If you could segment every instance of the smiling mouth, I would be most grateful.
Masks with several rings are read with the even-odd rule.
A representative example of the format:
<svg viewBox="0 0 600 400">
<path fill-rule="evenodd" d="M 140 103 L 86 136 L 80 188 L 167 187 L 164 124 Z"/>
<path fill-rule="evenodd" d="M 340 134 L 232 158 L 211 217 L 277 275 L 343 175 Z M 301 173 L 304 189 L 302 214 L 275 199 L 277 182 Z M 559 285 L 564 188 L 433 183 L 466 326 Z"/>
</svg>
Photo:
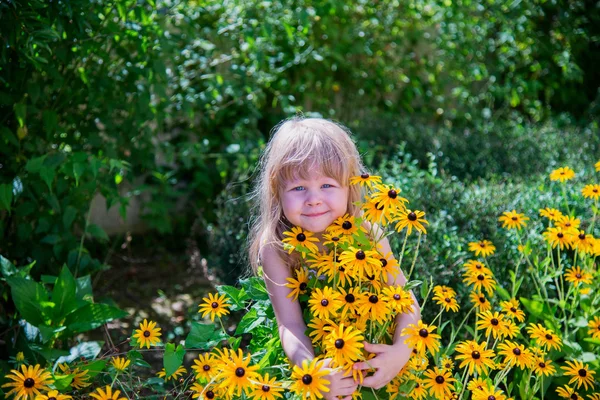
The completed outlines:
<svg viewBox="0 0 600 400">
<path fill-rule="evenodd" d="M 327 211 L 321 213 L 307 214 L 303 214 L 304 216 L 309 217 L 318 217 L 323 215 L 327 213 Z"/>
</svg>

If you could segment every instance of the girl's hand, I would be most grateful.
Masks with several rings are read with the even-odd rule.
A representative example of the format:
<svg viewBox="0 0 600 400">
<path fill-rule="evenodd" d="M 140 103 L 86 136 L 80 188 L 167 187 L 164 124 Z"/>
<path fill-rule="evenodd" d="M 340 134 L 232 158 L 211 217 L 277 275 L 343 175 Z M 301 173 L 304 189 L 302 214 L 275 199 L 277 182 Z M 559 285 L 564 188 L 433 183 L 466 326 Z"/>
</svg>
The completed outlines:
<svg viewBox="0 0 600 400">
<path fill-rule="evenodd" d="M 344 376 L 342 370 L 329 368 L 331 361 L 331 357 L 324 360 L 323 367 L 329 370 L 329 375 L 325 376 L 324 378 L 330 381 L 329 388 L 329 392 L 322 394 L 326 400 L 337 400 L 340 395 L 342 400 L 352 400 L 352 395 L 359 385 L 355 382 L 351 374 L 348 376 Z"/>
<path fill-rule="evenodd" d="M 389 345 L 381 344 L 371 344 L 364 341 L 364 347 L 366 351 L 377 354 L 372 359 L 354 364 L 353 368 L 363 370 L 376 369 L 374 375 L 365 378 L 362 386 L 378 389 L 382 388 L 395 378 L 400 371 L 408 361 L 411 355 L 411 350 L 404 344 Z"/>
</svg>

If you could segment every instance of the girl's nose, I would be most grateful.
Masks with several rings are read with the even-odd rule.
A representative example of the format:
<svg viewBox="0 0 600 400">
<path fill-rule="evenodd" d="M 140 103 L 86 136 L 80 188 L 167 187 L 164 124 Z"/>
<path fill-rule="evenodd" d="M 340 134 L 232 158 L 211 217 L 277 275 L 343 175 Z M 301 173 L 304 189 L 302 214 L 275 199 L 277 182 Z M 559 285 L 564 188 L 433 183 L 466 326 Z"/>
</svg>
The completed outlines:
<svg viewBox="0 0 600 400">
<path fill-rule="evenodd" d="M 314 193 L 309 193 L 309 194 L 306 201 L 307 205 L 312 206 L 320 205 L 322 202 L 321 198 L 318 194 L 313 192 Z"/>
</svg>

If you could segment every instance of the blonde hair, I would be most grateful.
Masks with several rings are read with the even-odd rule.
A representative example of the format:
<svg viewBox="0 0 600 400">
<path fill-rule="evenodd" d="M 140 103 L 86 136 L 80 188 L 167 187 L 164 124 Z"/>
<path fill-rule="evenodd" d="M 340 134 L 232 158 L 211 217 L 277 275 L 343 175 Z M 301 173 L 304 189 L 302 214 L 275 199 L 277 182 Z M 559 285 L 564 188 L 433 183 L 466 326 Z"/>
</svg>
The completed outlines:
<svg viewBox="0 0 600 400">
<path fill-rule="evenodd" d="M 358 151 L 349 131 L 341 125 L 325 119 L 296 117 L 281 122 L 274 128 L 274 132 L 260 160 L 260 173 L 251 196 L 254 204 L 248 242 L 248 252 L 252 269 L 255 273 L 258 267 L 261 248 L 266 245 L 274 245 L 290 268 L 294 258 L 286 254 L 281 243 L 284 231 L 292 227 L 283 214 L 280 198 L 280 192 L 287 181 L 300 177 L 304 179 L 308 177 L 311 169 L 318 168 L 322 174 L 335 179 L 343 185 L 349 185 L 349 181 L 352 176 L 360 175 L 363 168 Z M 347 208 L 349 214 L 358 216 L 360 210 L 353 204 L 361 200 L 361 189 L 357 186 L 350 186 Z"/>
</svg>

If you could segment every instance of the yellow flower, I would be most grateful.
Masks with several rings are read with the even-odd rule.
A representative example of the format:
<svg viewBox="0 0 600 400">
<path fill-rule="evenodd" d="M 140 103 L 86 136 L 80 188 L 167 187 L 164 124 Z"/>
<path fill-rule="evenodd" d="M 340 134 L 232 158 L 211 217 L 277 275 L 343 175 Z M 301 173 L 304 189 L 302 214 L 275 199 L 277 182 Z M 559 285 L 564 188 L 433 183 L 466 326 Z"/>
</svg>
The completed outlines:
<svg viewBox="0 0 600 400">
<path fill-rule="evenodd" d="M 313 343 L 316 344 L 327 336 L 331 330 L 335 329 L 336 327 L 335 323 L 328 319 L 312 318 L 311 321 L 306 326 L 312 330 L 309 334 Z"/>
<path fill-rule="evenodd" d="M 593 277 L 593 275 L 583 270 L 579 266 L 575 266 L 567 270 L 565 274 L 565 279 L 570 282 L 572 282 L 574 286 L 578 286 L 582 283 L 587 284 L 591 284 Z"/>
<path fill-rule="evenodd" d="M 364 250 L 357 248 L 351 246 L 339 256 L 340 265 L 346 268 L 346 272 L 357 278 L 367 275 L 377 275 L 381 268 L 382 264 L 379 258 L 379 254 L 375 251 L 369 250 Z"/>
<path fill-rule="evenodd" d="M 480 240 L 482 241 L 468 243 L 468 247 L 469 251 L 473 251 L 476 256 L 483 255 L 481 256 L 486 257 L 494 254 L 496 248 L 491 241 L 487 240 Z"/>
<path fill-rule="evenodd" d="M 166 377 L 166 371 L 164 368 L 160 371 L 157 374 L 158 377 L 164 379 L 165 381 L 174 380 L 174 381 L 178 380 L 180 376 L 187 373 L 187 371 L 185 367 L 181 366 L 179 366 L 177 370 L 170 375 Z"/>
<path fill-rule="evenodd" d="M 285 286 L 293 290 L 287 295 L 288 298 L 293 297 L 293 301 L 296 301 L 299 295 L 307 292 L 309 279 L 308 278 L 308 270 L 304 268 L 299 268 L 295 270 L 296 278 L 290 278 L 285 279 L 290 283 L 285 284 Z"/>
<path fill-rule="evenodd" d="M 556 391 L 559 396 L 566 399 L 581 399 L 582 397 L 578 394 L 576 393 L 574 389 L 567 385 L 563 386 L 565 387 L 558 387 Z"/>
<path fill-rule="evenodd" d="M 533 359 L 530 351 L 525 348 L 524 345 L 519 344 L 507 340 L 506 342 L 498 344 L 499 355 L 504 355 L 504 362 L 508 364 L 515 365 L 523 369 L 531 366 Z"/>
<path fill-rule="evenodd" d="M 376 321 L 379 323 L 384 323 L 388 317 L 389 313 L 389 307 L 387 303 L 375 293 L 366 293 L 359 299 L 359 314 L 369 318 L 372 321 Z"/>
<path fill-rule="evenodd" d="M 34 395 L 41 395 L 41 390 L 47 391 L 51 389 L 47 386 L 53 383 L 52 374 L 41 367 L 38 363 L 34 366 L 21 365 L 21 372 L 14 369 L 10 371 L 10 373 L 5 376 L 5 379 L 14 381 L 2 385 L 2 387 L 13 388 L 5 394 L 7 398 L 14 394 L 16 400 L 22 399 L 27 400 L 34 397 Z"/>
<path fill-rule="evenodd" d="M 355 185 L 359 184 L 361 186 L 372 188 L 374 183 L 375 184 L 380 184 L 381 182 L 381 177 L 368 174 L 369 173 L 364 173 L 359 176 L 355 176 L 351 178 L 350 179 L 350 183 L 351 185 Z"/>
<path fill-rule="evenodd" d="M 308 252 L 315 253 L 319 252 L 318 251 L 318 246 L 314 242 L 319 242 L 318 238 L 314 237 L 314 233 L 305 230 L 299 227 L 293 227 L 291 231 L 287 231 L 283 232 L 283 236 L 288 236 L 281 241 L 285 244 L 289 254 L 295 250 L 299 251 L 302 255 L 304 258 Z"/>
<path fill-rule="evenodd" d="M 242 391 L 248 395 L 252 390 L 254 383 L 259 375 L 257 372 L 259 366 L 250 366 L 251 358 L 249 355 L 245 358 L 241 349 L 238 349 L 238 352 L 230 351 L 228 358 L 222 357 L 224 362 L 222 369 L 216 379 L 221 381 L 219 388 L 227 391 L 228 398 L 234 395 L 240 396 Z"/>
<path fill-rule="evenodd" d="M 575 249 L 580 253 L 590 253 L 593 251 L 594 241 L 594 237 L 590 234 L 586 234 L 584 230 L 580 230 L 572 236 L 572 241 L 571 246 Z"/>
<path fill-rule="evenodd" d="M 451 383 L 455 381 L 450 372 L 434 367 L 434 369 L 425 371 L 424 387 L 428 388 L 430 394 L 438 399 L 444 399 L 450 396 L 452 390 L 454 390 L 454 385 Z"/>
<path fill-rule="evenodd" d="M 219 364 L 211 352 L 204 354 L 200 354 L 197 359 L 193 360 L 195 365 L 192 366 L 192 370 L 194 371 L 196 379 L 203 379 L 209 381 L 218 373 L 218 369 L 215 367 Z"/>
<path fill-rule="evenodd" d="M 82 370 L 78 367 L 72 370 L 67 363 L 63 363 L 58 365 L 59 369 L 61 370 L 63 374 L 68 375 L 74 375 L 71 383 L 69 384 L 76 389 L 80 389 L 91 385 L 91 382 L 88 382 L 89 379 L 88 370 Z"/>
<path fill-rule="evenodd" d="M 23 352 L 19 352 L 17 353 L 15 358 L 17 362 L 21 362 L 25 360 L 24 354 Z"/>
<path fill-rule="evenodd" d="M 533 367 L 533 372 L 539 376 L 549 376 L 553 375 L 556 371 L 553 365 L 551 360 L 547 360 L 539 357 L 534 360 Z"/>
<path fill-rule="evenodd" d="M 382 205 L 378 201 L 368 198 L 362 206 L 363 212 L 364 210 L 363 217 L 366 221 L 382 226 L 386 226 L 390 221 L 395 213 L 395 209 L 391 207 L 386 207 Z"/>
<path fill-rule="evenodd" d="M 131 361 L 125 358 L 121 357 L 113 357 L 111 361 L 111 363 L 116 370 L 120 372 L 124 372 L 128 366 L 129 366 Z"/>
<path fill-rule="evenodd" d="M 560 219 L 563 215 L 560 211 L 552 208 L 546 208 L 544 209 L 540 209 L 539 211 L 541 216 L 548 218 L 551 221 L 556 221 Z"/>
<path fill-rule="evenodd" d="M 485 311 L 478 314 L 477 330 L 481 330 L 485 329 L 486 335 L 487 337 L 491 333 L 494 338 L 500 338 L 504 336 L 504 327 L 503 318 L 501 314 L 498 312 Z"/>
<path fill-rule="evenodd" d="M 526 226 L 526 221 L 530 219 L 521 213 L 517 213 L 515 209 L 511 211 L 505 211 L 502 216 L 499 217 L 499 221 L 503 223 L 504 228 L 520 230 L 522 227 Z"/>
<path fill-rule="evenodd" d="M 490 311 L 491 309 L 491 305 L 490 303 L 482 293 L 476 291 L 472 291 L 470 294 L 470 299 L 474 306 L 479 312 Z"/>
<path fill-rule="evenodd" d="M 594 377 L 595 371 L 589 369 L 587 365 L 576 360 L 572 361 L 566 361 L 567 367 L 561 367 L 565 376 L 573 376 L 568 383 L 570 384 L 575 383 L 578 389 L 583 385 L 586 391 L 588 388 L 588 384 L 592 389 L 594 386 Z"/>
<path fill-rule="evenodd" d="M 214 321 L 215 316 L 219 318 L 224 315 L 229 314 L 230 311 L 227 309 L 232 306 L 227 303 L 227 297 L 224 293 L 223 295 L 209 293 L 208 297 L 203 298 L 203 303 L 199 304 L 199 309 L 198 313 L 202 313 L 202 318 L 210 314 L 211 321 Z"/>
<path fill-rule="evenodd" d="M 463 282 L 464 282 L 470 285 L 472 284 L 475 291 L 481 291 L 482 288 L 485 289 L 488 295 L 492 295 L 495 289 L 496 283 L 492 276 L 484 273 L 480 273 L 478 274 L 468 274 L 463 278 Z"/>
<path fill-rule="evenodd" d="M 419 320 L 417 325 L 410 324 L 402 330 L 401 335 L 407 337 L 404 342 L 406 344 L 416 350 L 419 355 L 424 355 L 427 349 L 434 356 L 439 350 L 440 343 L 439 342 L 441 336 L 432 332 L 436 329 L 436 326 L 432 325 L 423 324 L 422 320 Z"/>
<path fill-rule="evenodd" d="M 494 387 L 487 387 L 482 390 L 474 393 L 472 400 L 487 400 L 491 399 L 500 400 L 508 400 L 502 391 Z"/>
<path fill-rule="evenodd" d="M 133 338 L 136 338 L 138 344 L 141 348 L 145 346 L 148 348 L 153 345 L 160 343 L 160 337 L 161 335 L 160 330 L 162 329 L 156 327 L 156 323 L 152 321 L 148 322 L 145 318 L 144 321 L 140 325 L 140 329 L 136 329 Z"/>
<path fill-rule="evenodd" d="M 110 385 L 107 385 L 104 390 L 102 388 L 98 388 L 94 393 L 89 394 L 89 396 L 97 400 L 125 400 L 127 399 L 123 397 L 119 397 L 119 396 L 121 392 L 117 390 L 113 393 Z"/>
<path fill-rule="evenodd" d="M 525 313 L 519 309 L 520 302 L 514 298 L 508 301 L 504 301 L 500 303 L 502 310 L 507 316 L 513 319 L 517 319 L 517 321 L 522 322 L 525 320 Z"/>
<path fill-rule="evenodd" d="M 437 304 L 442 306 L 445 310 L 445 311 L 449 311 L 458 312 L 459 308 L 459 305 L 455 297 L 451 297 L 440 295 L 436 295 L 432 298 Z"/>
<path fill-rule="evenodd" d="M 335 362 L 335 366 L 341 366 L 355 362 L 362 359 L 362 352 L 364 336 L 357 330 L 351 326 L 345 327 L 341 323 L 338 327 L 330 332 L 325 339 L 325 347 L 327 356 L 330 356 Z"/>
<path fill-rule="evenodd" d="M 401 314 L 406 313 L 413 312 L 413 307 L 414 301 L 409 291 L 404 290 L 402 286 L 398 285 L 394 286 L 388 286 L 383 289 L 383 299 L 387 302 L 391 309 L 397 313 Z"/>
<path fill-rule="evenodd" d="M 590 328 L 588 331 L 588 335 L 590 335 L 594 338 L 596 339 L 600 339 L 600 317 L 596 316 L 595 315 L 594 319 L 589 321 L 588 324 L 588 328 Z"/>
<path fill-rule="evenodd" d="M 277 398 L 283 398 L 283 389 L 282 385 L 276 382 L 277 377 L 270 378 L 268 372 L 263 376 L 257 375 L 256 385 L 253 387 L 253 391 L 251 395 L 253 399 L 258 400 L 274 400 Z"/>
<path fill-rule="evenodd" d="M 375 187 L 378 190 L 372 194 L 371 199 L 379 204 L 380 208 L 382 206 L 390 209 L 390 212 L 403 211 L 405 210 L 405 203 L 408 203 L 408 200 L 404 198 L 399 196 L 401 190 L 390 185 L 386 185 L 376 184 Z"/>
<path fill-rule="evenodd" d="M 360 304 L 359 300 L 361 296 L 360 292 L 360 288 L 356 287 L 347 289 L 349 290 L 347 292 L 344 288 L 339 288 L 339 293 L 343 303 L 341 311 L 341 318 L 344 319 L 347 315 L 351 317 L 355 315 L 358 311 Z"/>
<path fill-rule="evenodd" d="M 352 235 L 360 230 L 367 233 L 365 228 L 360 225 L 360 220 L 357 218 L 346 213 L 344 216 L 338 218 L 326 229 L 329 234 L 335 235 L 340 237 L 344 236 L 348 236 Z"/>
<path fill-rule="evenodd" d="M 584 189 L 582 189 L 582 193 L 585 198 L 591 198 L 595 200 L 597 200 L 600 196 L 600 185 L 596 184 L 589 184 L 584 187 Z"/>
<path fill-rule="evenodd" d="M 493 349 L 486 349 L 486 345 L 485 341 L 480 344 L 471 340 L 459 343 L 456 347 L 456 351 L 461 354 L 456 356 L 456 360 L 463 360 L 459 366 L 461 368 L 467 367 L 469 375 L 473 375 L 474 371 L 481 375 L 482 374 L 487 374 L 488 369 L 494 369 L 494 362 L 493 362 L 495 355 Z"/>
<path fill-rule="evenodd" d="M 595 170 L 598 172 L 600 172 L 600 161 L 599 161 L 595 163 Z"/>
<path fill-rule="evenodd" d="M 493 275 L 490 269 L 488 268 L 482 263 L 478 261 L 474 260 L 468 260 L 463 266 L 465 270 L 466 274 L 473 274 L 477 275 L 481 273 L 489 275 Z"/>
<path fill-rule="evenodd" d="M 567 250 L 570 246 L 572 234 L 571 233 L 563 231 L 563 228 L 558 228 L 550 227 L 542 233 L 546 241 L 551 245 L 553 249 L 558 245 L 562 251 L 566 246 Z"/>
<path fill-rule="evenodd" d="M 62 394 L 56 390 L 52 390 L 45 394 L 35 396 L 35 400 L 67 400 L 72 399 L 72 396 Z"/>
<path fill-rule="evenodd" d="M 559 218 L 555 223 L 556 227 L 561 228 L 565 232 L 569 234 L 576 234 L 579 232 L 578 228 L 580 227 L 581 221 L 579 218 L 568 216 L 565 215 Z"/>
<path fill-rule="evenodd" d="M 553 181 L 557 181 L 564 182 L 571 179 L 575 176 L 575 173 L 571 168 L 567 167 L 562 167 L 553 171 L 550 175 L 550 179 Z"/>
<path fill-rule="evenodd" d="M 308 302 L 311 310 L 315 316 L 315 317 L 325 319 L 330 317 L 337 316 L 339 310 L 343 304 L 339 294 L 333 290 L 333 288 L 326 286 L 323 290 L 316 288 L 312 293 L 311 297 Z"/>
<path fill-rule="evenodd" d="M 293 366 L 292 377 L 293 382 L 289 389 L 294 393 L 301 396 L 303 399 L 308 397 L 312 400 L 316 400 L 323 397 L 323 392 L 329 392 L 329 387 L 330 381 L 325 378 L 329 373 L 329 371 L 323 367 L 323 361 L 314 358 L 312 361 L 303 360 L 301 368 L 297 365 Z"/>
<path fill-rule="evenodd" d="M 416 210 L 412 211 L 410 210 L 406 210 L 400 212 L 394 221 L 398 221 L 395 228 L 400 233 L 405 227 L 407 230 L 407 234 L 410 235 L 413 228 L 421 233 L 426 234 L 426 230 L 423 224 L 428 224 L 428 222 L 423 218 L 425 214 L 424 212 Z"/>
</svg>

